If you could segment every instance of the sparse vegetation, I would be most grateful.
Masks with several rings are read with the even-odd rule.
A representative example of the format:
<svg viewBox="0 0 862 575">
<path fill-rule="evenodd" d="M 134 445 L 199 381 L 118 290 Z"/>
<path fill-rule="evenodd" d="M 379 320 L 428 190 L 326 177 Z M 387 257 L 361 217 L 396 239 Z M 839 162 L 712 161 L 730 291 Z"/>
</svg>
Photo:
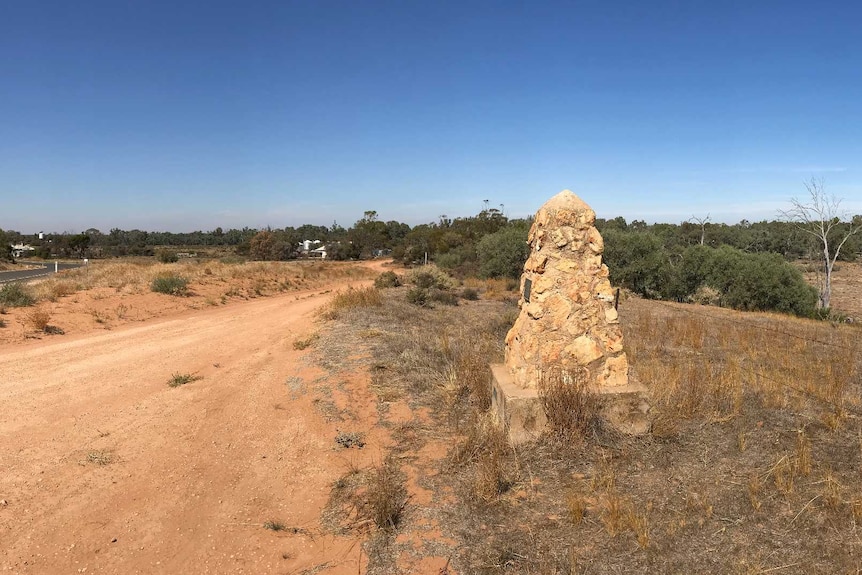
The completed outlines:
<svg viewBox="0 0 862 575">
<path fill-rule="evenodd" d="M 457 284 L 456 280 L 435 265 L 427 265 L 412 269 L 408 280 L 419 289 L 430 289 L 447 290 L 455 287 Z"/>
<path fill-rule="evenodd" d="M 32 296 L 34 303 L 44 301 L 55 301 L 83 290 L 103 289 L 124 295 L 133 295 L 152 291 L 153 281 L 162 276 L 178 276 L 187 280 L 187 290 L 184 295 L 194 297 L 191 289 L 198 285 L 203 286 L 225 284 L 230 285 L 224 298 L 269 295 L 290 290 L 309 289 L 337 280 L 365 279 L 373 277 L 372 272 L 366 268 L 354 265 L 315 261 L 287 262 L 247 262 L 240 258 L 227 258 L 227 262 L 184 258 L 177 263 L 167 264 L 156 263 L 156 259 L 94 260 L 87 267 L 64 271 L 51 276 L 35 285 L 19 286 Z M 170 281 L 166 289 L 172 287 Z"/>
<path fill-rule="evenodd" d="M 157 252 L 156 256 L 159 262 L 167 264 L 170 263 L 174 263 L 178 262 L 179 258 L 176 252 L 172 250 L 162 249 Z"/>
<path fill-rule="evenodd" d="M 49 323 L 51 316 L 50 312 L 46 309 L 40 308 L 36 308 L 27 313 L 27 324 L 35 331 L 48 333 Z"/>
<path fill-rule="evenodd" d="M 395 272 L 391 271 L 387 271 L 382 273 L 375 279 L 374 286 L 380 289 L 397 287 L 401 285 L 401 280 Z"/>
<path fill-rule="evenodd" d="M 372 287 L 355 289 L 351 287 L 347 290 L 336 294 L 332 299 L 328 307 L 324 312 L 324 317 L 331 319 L 335 319 L 340 313 L 351 309 L 358 308 L 377 307 L 382 305 L 382 301 L 380 292 L 376 287 Z"/>
<path fill-rule="evenodd" d="M 318 333 L 315 333 L 303 338 L 298 338 L 294 341 L 292 345 L 294 350 L 304 350 L 312 346 L 320 337 Z"/>
<path fill-rule="evenodd" d="M 202 379 L 201 377 L 194 374 L 186 373 L 181 373 L 177 372 L 172 375 L 168 382 L 168 387 L 178 387 Z"/>
<path fill-rule="evenodd" d="M 99 466 L 104 466 L 114 462 L 114 455 L 111 451 L 105 450 L 92 450 L 87 453 L 86 458 L 86 463 L 87 463 Z"/>
<path fill-rule="evenodd" d="M 401 472 L 397 460 L 390 454 L 385 457 L 383 461 L 372 469 L 367 488 L 368 506 L 370 517 L 377 527 L 385 531 L 394 531 L 400 525 L 408 499 Z"/>
<path fill-rule="evenodd" d="M 29 288 L 21 283 L 8 283 L 0 286 L 0 306 L 9 307 L 25 307 L 33 305 L 36 301 Z"/>
<path fill-rule="evenodd" d="M 548 425 L 548 433 L 557 439 L 566 442 L 576 442 L 582 440 L 599 425 L 599 410 L 600 400 L 595 391 L 590 389 L 584 370 L 551 370 L 542 375 L 538 383 L 539 398 L 545 413 Z"/>
<path fill-rule="evenodd" d="M 263 528 L 271 531 L 278 532 L 286 530 L 287 528 L 284 523 L 274 519 L 270 519 L 263 523 Z"/>
<path fill-rule="evenodd" d="M 336 436 L 335 440 L 336 444 L 343 448 L 348 449 L 355 447 L 361 450 L 365 445 L 364 433 L 339 431 Z"/>
<path fill-rule="evenodd" d="M 479 299 L 479 292 L 475 288 L 467 287 L 462 290 L 461 297 L 466 300 L 471 301 L 475 301 Z"/>
<path fill-rule="evenodd" d="M 453 538 L 452 564 L 459 572 L 492 574 L 519 573 L 711 572 L 718 573 L 761 572 L 788 564 L 810 574 L 854 572 L 854 529 L 862 515 L 858 470 L 862 455 L 855 419 L 862 409 L 858 376 L 862 358 L 857 328 L 770 314 L 743 314 L 723 309 L 623 298 L 620 310 L 632 374 L 650 389 L 654 435 L 638 440 L 610 434 L 596 425 L 594 397 L 585 389 L 562 385 L 578 377 L 548 377 L 542 386 L 554 441 L 541 441 L 513 449 L 486 412 L 490 401 L 487 364 L 501 359 L 503 337 L 514 319 L 512 305 L 485 297 L 478 305 L 418 310 L 397 293 L 385 293 L 380 307 L 354 309 L 338 318 L 337 338 L 323 334 L 320 344 L 330 362 L 339 362 L 360 348 L 369 349 L 372 385 L 382 404 L 403 399 L 432 414 L 429 423 L 412 422 L 409 434 L 399 430 L 395 451 L 413 466 L 422 488 L 432 491 L 445 536 Z M 429 444 L 451 444 L 445 463 L 413 459 Z M 373 567 L 383 573 L 391 564 L 385 553 L 376 553 Z M 407 533 L 417 528 L 407 514 L 398 529 Z"/>
<path fill-rule="evenodd" d="M 168 272 L 160 275 L 153 279 L 151 285 L 152 291 L 159 293 L 177 296 L 187 295 L 188 289 L 188 280 L 181 276 Z"/>
<path fill-rule="evenodd" d="M 412 304 L 419 306 L 427 306 L 429 299 L 429 294 L 428 290 L 423 288 L 417 287 L 413 287 L 407 292 L 406 297 L 407 301 Z"/>
</svg>

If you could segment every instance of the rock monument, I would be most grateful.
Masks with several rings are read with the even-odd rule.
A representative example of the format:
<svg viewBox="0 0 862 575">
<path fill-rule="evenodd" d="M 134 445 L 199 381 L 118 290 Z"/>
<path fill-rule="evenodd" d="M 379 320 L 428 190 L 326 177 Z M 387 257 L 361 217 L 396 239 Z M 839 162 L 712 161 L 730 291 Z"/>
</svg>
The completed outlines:
<svg viewBox="0 0 862 575">
<path fill-rule="evenodd" d="M 520 314 L 506 337 L 506 364 L 492 365 L 492 406 L 498 417 L 508 428 L 511 440 L 518 442 L 535 437 L 545 427 L 545 416 L 538 398 L 537 386 L 543 375 L 555 370 L 567 371 L 582 370 L 591 389 L 605 397 L 603 413 L 613 426 L 630 433 L 645 433 L 650 426 L 644 415 L 646 408 L 641 396 L 642 386 L 630 381 L 628 361 L 624 351 L 614 292 L 609 281 L 609 269 L 602 263 L 603 239 L 596 228 L 594 211 L 571 191 L 565 190 L 552 198 L 539 209 L 529 233 L 530 254 L 521 278 Z"/>
</svg>

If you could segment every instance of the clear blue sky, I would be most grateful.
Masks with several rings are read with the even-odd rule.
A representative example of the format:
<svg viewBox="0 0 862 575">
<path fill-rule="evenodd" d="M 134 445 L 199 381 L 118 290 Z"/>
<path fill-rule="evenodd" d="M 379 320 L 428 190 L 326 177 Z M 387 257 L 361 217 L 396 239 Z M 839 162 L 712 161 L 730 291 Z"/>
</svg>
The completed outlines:
<svg viewBox="0 0 862 575">
<path fill-rule="evenodd" d="M 353 224 L 366 209 L 411 224 L 478 213 L 486 199 L 512 217 L 526 217 L 557 191 L 569 187 L 594 207 L 599 216 L 676 222 L 710 213 L 714 221 L 772 219 L 790 197 L 804 194 L 803 180 L 820 176 L 850 211 L 862 214 L 862 5 L 857 2 L 732 1 L 532 2 L 415 1 L 82 1 L 1 0 L 0 5 L 0 227 L 24 232 L 122 228 L 181 231 L 221 227 Z"/>
</svg>

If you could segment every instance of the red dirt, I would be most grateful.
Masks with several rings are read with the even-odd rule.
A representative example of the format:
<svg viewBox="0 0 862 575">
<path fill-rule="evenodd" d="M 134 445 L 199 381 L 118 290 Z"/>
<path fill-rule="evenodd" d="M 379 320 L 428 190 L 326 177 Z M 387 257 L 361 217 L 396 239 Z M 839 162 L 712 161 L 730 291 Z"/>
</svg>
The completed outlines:
<svg viewBox="0 0 862 575">
<path fill-rule="evenodd" d="M 169 315 L 103 329 L 99 325 L 77 326 L 68 335 L 0 344 L 0 570 L 16 573 L 298 573 L 304 570 L 326 574 L 357 573 L 364 565 L 358 539 L 320 532 L 319 517 L 333 483 L 349 465 L 367 466 L 390 441 L 378 427 L 367 434 L 368 447 L 361 451 L 339 451 L 334 443 L 335 427 L 316 409 L 312 381 L 323 375 L 302 352 L 293 349 L 293 341 L 314 332 L 315 312 L 329 300 L 323 288 L 197 310 L 160 311 Z M 369 430 L 377 423 L 373 400 L 351 408 L 360 414 L 358 425 Z M 174 373 L 190 373 L 202 378 L 174 389 L 166 384 Z M 284 524 L 287 529 L 276 532 L 262 527 L 270 519 Z M 91 296 L 75 294 L 79 301 L 92 301 Z"/>
</svg>

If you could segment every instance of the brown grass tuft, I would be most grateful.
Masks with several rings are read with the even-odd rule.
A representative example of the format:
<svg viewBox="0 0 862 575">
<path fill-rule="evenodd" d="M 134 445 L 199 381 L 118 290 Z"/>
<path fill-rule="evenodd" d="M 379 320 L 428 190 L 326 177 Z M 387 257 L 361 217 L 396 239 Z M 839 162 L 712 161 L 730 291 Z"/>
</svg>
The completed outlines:
<svg viewBox="0 0 862 575">
<path fill-rule="evenodd" d="M 382 303 L 382 299 L 379 289 L 371 287 L 355 289 L 351 287 L 346 291 L 337 293 L 332 299 L 323 314 L 326 319 L 336 319 L 341 312 L 357 308 L 381 307 Z"/>
<path fill-rule="evenodd" d="M 590 431 L 594 430 L 598 422 L 599 398 L 590 388 L 585 370 L 564 371 L 554 370 L 542 374 L 538 383 L 538 395 L 547 418 L 549 434 L 568 442 L 584 438 Z"/>
<path fill-rule="evenodd" d="M 35 308 L 28 313 L 26 317 L 27 325 L 34 330 L 40 332 L 44 333 L 48 331 L 51 315 L 49 311 L 43 308 Z"/>
<path fill-rule="evenodd" d="M 367 488 L 368 508 L 373 523 L 380 529 L 387 531 L 394 531 L 401 522 L 408 499 L 401 472 L 397 460 L 393 454 L 389 454 L 381 463 L 372 469 Z"/>
</svg>

